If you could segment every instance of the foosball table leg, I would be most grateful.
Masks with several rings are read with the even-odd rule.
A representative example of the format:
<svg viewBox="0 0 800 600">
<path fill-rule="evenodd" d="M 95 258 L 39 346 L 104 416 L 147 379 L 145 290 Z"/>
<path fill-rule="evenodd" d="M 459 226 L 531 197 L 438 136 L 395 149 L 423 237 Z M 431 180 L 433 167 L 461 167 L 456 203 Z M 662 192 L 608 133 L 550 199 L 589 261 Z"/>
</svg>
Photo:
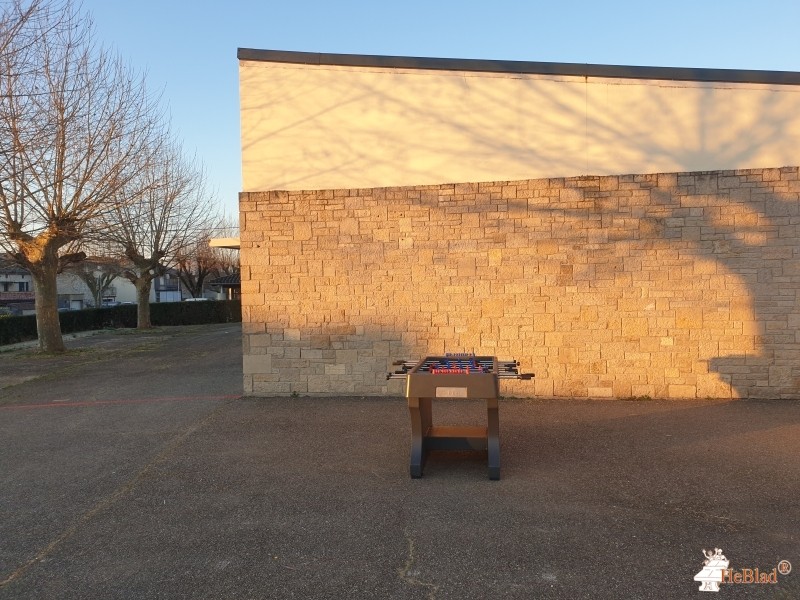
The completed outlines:
<svg viewBox="0 0 800 600">
<path fill-rule="evenodd" d="M 499 427 L 499 421 L 498 398 L 487 399 L 487 445 L 489 480 L 500 480 L 500 450 Z"/>
<path fill-rule="evenodd" d="M 410 463 L 410 475 L 413 479 L 422 477 L 426 452 L 424 440 L 426 434 L 431 426 L 432 411 L 431 410 L 431 400 L 427 398 L 408 397 L 408 404 L 411 418 L 412 432 L 412 439 Z"/>
</svg>

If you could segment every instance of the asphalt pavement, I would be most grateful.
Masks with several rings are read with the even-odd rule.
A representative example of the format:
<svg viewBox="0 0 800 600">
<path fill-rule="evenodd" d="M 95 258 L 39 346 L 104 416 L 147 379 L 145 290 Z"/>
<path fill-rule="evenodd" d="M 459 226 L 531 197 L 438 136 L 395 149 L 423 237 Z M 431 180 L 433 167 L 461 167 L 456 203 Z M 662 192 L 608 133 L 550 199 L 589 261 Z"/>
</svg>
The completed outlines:
<svg viewBox="0 0 800 600">
<path fill-rule="evenodd" d="M 40 356 L 27 347 L 0 353 L 0 598 L 121 599 L 225 598 L 588 599 L 707 597 L 694 577 L 704 568 L 704 551 L 722 549 L 733 575 L 776 574 L 777 583 L 721 583 L 719 598 L 799 598 L 800 590 L 800 402 L 786 400 L 721 402 L 542 400 L 505 399 L 500 406 L 502 479 L 489 481 L 484 457 L 460 453 L 432 454 L 421 480 L 408 477 L 410 423 L 404 398 L 241 398 L 241 330 L 236 324 L 101 333 L 67 340 L 69 352 L 57 357 Z M 485 416 L 481 403 L 453 400 L 434 404 L 436 424 L 481 424 Z"/>
</svg>

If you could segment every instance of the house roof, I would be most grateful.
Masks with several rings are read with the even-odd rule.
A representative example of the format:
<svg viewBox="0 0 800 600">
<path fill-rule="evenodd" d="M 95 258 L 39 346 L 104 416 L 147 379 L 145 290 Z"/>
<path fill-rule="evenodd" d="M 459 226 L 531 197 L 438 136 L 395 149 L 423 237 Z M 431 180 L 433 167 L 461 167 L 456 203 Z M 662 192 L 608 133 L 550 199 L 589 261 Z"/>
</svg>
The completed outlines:
<svg viewBox="0 0 800 600">
<path fill-rule="evenodd" d="M 241 282 L 240 277 L 240 273 L 238 272 L 233 274 L 217 278 L 209 282 L 209 285 L 217 285 L 225 287 L 233 287 L 240 286 Z"/>
<path fill-rule="evenodd" d="M 596 64 L 439 58 L 321 53 L 238 48 L 237 56 L 238 60 L 298 64 L 436 70 L 575 76 L 605 78 L 685 81 L 800 85 L 800 72 L 726 69 L 607 65 Z"/>
</svg>

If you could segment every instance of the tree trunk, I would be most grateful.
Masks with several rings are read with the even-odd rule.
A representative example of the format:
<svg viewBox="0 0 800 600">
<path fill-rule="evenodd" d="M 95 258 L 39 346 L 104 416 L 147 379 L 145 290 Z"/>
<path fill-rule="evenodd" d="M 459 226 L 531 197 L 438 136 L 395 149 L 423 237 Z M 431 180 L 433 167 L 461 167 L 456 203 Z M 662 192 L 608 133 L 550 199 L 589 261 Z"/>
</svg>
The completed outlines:
<svg viewBox="0 0 800 600">
<path fill-rule="evenodd" d="M 51 353 L 60 353 L 66 350 L 63 340 L 60 325 L 58 310 L 56 275 L 58 270 L 50 265 L 45 265 L 31 271 L 35 295 L 35 307 L 39 346 L 40 352 Z"/>
<path fill-rule="evenodd" d="M 150 315 L 150 294 L 152 283 L 152 279 L 148 277 L 139 277 L 135 283 L 137 294 L 137 329 L 147 329 L 152 327 Z"/>
</svg>

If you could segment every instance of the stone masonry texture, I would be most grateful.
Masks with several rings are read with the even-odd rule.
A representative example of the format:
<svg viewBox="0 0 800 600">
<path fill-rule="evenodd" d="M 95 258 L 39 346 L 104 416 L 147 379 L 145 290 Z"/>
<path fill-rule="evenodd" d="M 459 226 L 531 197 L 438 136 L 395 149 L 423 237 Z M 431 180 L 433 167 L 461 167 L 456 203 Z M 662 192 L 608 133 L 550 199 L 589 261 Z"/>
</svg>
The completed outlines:
<svg viewBox="0 0 800 600">
<path fill-rule="evenodd" d="M 502 389 L 507 396 L 618 398 L 800 398 L 800 184 L 797 167 L 748 170 L 585 177 L 386 188 L 241 193 L 240 208 L 245 394 L 255 395 L 403 395 L 402 382 L 385 380 L 392 361 L 448 352 L 472 352 L 519 360 L 524 370 L 536 373 L 534 382 L 507 382 Z"/>
</svg>

